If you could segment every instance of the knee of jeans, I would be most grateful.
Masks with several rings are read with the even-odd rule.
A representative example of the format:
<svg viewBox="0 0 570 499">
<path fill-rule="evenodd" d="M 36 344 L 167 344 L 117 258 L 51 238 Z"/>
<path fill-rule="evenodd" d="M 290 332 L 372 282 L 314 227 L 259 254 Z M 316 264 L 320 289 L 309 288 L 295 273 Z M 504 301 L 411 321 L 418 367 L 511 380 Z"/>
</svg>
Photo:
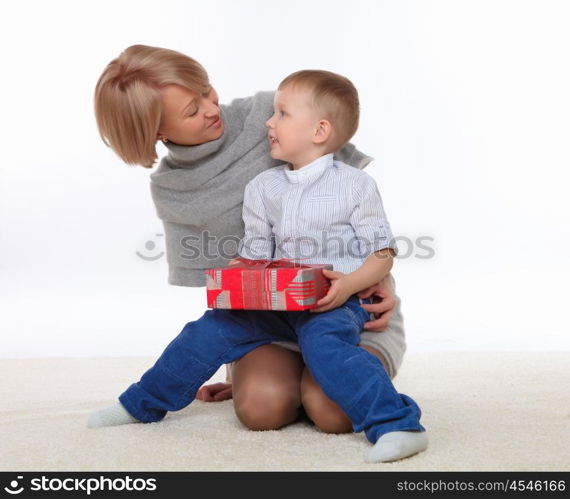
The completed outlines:
<svg viewBox="0 0 570 499">
<path fill-rule="evenodd" d="M 251 430 L 272 430 L 277 429 L 289 423 L 296 418 L 300 405 L 300 394 L 295 392 L 292 388 L 285 387 L 271 383 L 258 382 L 258 383 L 241 386 L 239 392 L 234 395 L 234 407 L 238 419 Z"/>
</svg>

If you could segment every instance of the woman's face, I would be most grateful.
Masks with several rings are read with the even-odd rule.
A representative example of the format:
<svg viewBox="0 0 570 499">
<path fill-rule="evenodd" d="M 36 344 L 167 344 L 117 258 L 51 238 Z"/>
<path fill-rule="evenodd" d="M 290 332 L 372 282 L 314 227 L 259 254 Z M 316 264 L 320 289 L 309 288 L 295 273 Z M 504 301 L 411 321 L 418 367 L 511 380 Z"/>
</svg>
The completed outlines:
<svg viewBox="0 0 570 499">
<path fill-rule="evenodd" d="M 208 93 L 201 95 L 178 85 L 171 84 L 161 88 L 162 108 L 162 117 L 157 138 L 159 140 L 166 139 L 180 145 L 197 145 L 217 139 L 223 134 L 224 129 L 216 91 L 212 87 Z"/>
</svg>

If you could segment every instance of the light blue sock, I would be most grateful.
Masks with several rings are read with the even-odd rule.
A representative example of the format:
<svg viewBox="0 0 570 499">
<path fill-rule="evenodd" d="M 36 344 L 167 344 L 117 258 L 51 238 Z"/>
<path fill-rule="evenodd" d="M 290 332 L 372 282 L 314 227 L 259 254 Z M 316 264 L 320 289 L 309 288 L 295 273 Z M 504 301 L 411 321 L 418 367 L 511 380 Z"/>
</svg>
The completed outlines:
<svg viewBox="0 0 570 499">
<path fill-rule="evenodd" d="M 426 449 L 428 445 L 428 438 L 426 432 L 406 431 L 394 431 L 382 435 L 370 450 L 366 459 L 367 462 L 386 462 L 398 460 L 413 455 Z"/>
<path fill-rule="evenodd" d="M 114 405 L 100 410 L 92 412 L 89 417 L 86 425 L 91 428 L 96 427 L 111 426 L 135 423 L 140 422 L 135 418 L 126 410 L 122 404 L 118 403 Z"/>
</svg>

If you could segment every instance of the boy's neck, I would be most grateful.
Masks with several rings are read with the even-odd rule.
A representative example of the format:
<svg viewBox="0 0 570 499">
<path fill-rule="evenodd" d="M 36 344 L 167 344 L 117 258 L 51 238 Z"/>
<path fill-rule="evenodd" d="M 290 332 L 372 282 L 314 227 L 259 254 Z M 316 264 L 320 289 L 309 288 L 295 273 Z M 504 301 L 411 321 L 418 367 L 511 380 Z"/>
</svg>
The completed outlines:
<svg viewBox="0 0 570 499">
<path fill-rule="evenodd" d="M 305 157 L 301 160 L 294 163 L 292 162 L 288 162 L 289 168 L 291 170 L 298 170 L 312 163 L 319 158 L 331 153 L 333 151 L 327 151 L 319 150 L 312 153 Z"/>
</svg>

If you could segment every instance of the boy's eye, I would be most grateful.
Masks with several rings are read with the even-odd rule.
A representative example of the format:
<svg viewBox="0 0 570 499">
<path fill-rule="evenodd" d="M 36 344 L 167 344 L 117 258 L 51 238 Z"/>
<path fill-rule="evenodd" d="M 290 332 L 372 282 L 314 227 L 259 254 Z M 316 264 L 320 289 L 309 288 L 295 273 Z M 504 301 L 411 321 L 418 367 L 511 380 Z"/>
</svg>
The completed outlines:
<svg viewBox="0 0 570 499">
<path fill-rule="evenodd" d="M 284 111 L 280 111 L 280 115 L 283 116 L 286 114 Z"/>
</svg>

